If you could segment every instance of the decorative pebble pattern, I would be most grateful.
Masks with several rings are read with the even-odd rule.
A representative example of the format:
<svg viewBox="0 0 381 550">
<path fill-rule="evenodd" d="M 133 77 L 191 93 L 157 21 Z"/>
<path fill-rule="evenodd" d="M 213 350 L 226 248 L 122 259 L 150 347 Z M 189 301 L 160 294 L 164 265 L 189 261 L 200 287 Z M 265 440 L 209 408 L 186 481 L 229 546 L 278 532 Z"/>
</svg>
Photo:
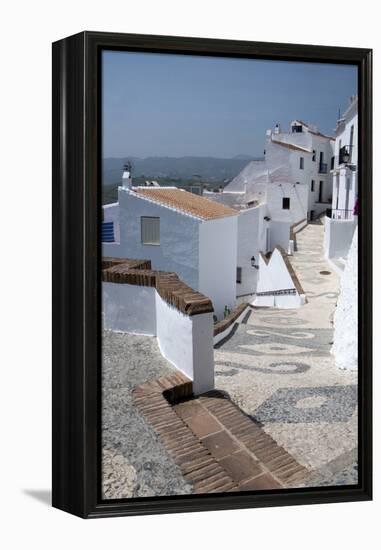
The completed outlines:
<svg viewBox="0 0 381 550">
<path fill-rule="evenodd" d="M 216 387 L 229 393 L 232 399 L 252 418 L 262 423 L 264 430 L 316 476 L 305 482 L 310 487 L 320 478 L 322 484 L 345 481 L 350 484 L 357 484 L 357 459 L 351 453 L 357 446 L 357 372 L 337 370 L 330 352 L 333 339 L 333 317 L 339 292 L 339 278 L 326 262 L 323 247 L 324 227 L 319 223 L 313 223 L 298 233 L 298 251 L 289 259 L 308 297 L 308 303 L 300 308 L 292 310 L 282 310 L 270 308 L 253 308 L 246 325 L 240 324 L 234 334 L 215 350 L 216 378 Z M 323 469 L 342 455 L 352 456 L 353 462 L 328 473 Z M 321 273 L 331 271 L 329 276 Z"/>
</svg>

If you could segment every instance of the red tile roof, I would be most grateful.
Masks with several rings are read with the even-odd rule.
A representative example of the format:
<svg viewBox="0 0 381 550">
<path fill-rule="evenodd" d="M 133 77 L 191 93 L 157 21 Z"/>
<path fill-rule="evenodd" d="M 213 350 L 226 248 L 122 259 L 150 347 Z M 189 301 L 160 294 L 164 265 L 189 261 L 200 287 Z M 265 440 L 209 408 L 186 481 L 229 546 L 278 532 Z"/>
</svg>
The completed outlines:
<svg viewBox="0 0 381 550">
<path fill-rule="evenodd" d="M 238 211 L 231 208 L 198 195 L 174 187 L 168 188 L 157 187 L 155 188 L 133 188 L 132 191 L 141 197 L 155 202 L 161 205 L 166 206 L 187 214 L 206 220 L 216 219 L 236 215 L 238 215 Z"/>
</svg>

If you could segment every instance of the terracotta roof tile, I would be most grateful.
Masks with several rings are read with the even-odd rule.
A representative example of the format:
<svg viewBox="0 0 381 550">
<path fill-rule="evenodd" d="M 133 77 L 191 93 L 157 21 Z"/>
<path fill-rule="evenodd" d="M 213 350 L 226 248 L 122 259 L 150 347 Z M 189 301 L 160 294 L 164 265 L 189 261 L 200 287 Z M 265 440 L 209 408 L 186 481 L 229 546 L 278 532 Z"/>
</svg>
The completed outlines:
<svg viewBox="0 0 381 550">
<path fill-rule="evenodd" d="M 156 288 L 156 290 L 163 300 L 188 316 L 212 312 L 214 311 L 212 302 L 208 297 L 193 289 L 180 280 L 176 273 L 152 270 L 149 261 L 145 262 L 141 260 L 124 259 L 123 263 L 114 263 L 110 266 L 110 258 L 103 258 L 102 281 L 107 283 L 136 285 Z M 133 265 L 143 265 L 143 268 L 137 268 Z M 144 265 L 149 265 L 149 267 L 144 267 Z"/>
<path fill-rule="evenodd" d="M 173 208 L 181 212 L 206 220 L 216 219 L 236 215 L 238 215 L 238 211 L 221 204 L 178 188 L 162 188 L 133 188 L 132 192 L 142 197 L 168 207 Z"/>
</svg>

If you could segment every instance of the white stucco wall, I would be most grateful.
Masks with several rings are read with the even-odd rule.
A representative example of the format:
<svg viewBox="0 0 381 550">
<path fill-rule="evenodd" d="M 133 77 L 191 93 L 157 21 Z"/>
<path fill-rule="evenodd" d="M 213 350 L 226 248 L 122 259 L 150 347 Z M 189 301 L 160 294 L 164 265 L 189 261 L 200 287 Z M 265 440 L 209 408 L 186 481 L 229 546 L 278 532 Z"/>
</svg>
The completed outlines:
<svg viewBox="0 0 381 550">
<path fill-rule="evenodd" d="M 116 242 L 120 242 L 120 236 L 119 213 L 119 202 L 110 204 L 103 206 L 103 213 L 105 222 L 112 221 L 114 225 L 114 237 Z"/>
<path fill-rule="evenodd" d="M 280 246 L 286 250 L 288 250 L 290 233 L 290 226 L 292 225 L 290 221 L 275 221 L 271 220 L 270 225 L 270 248 L 272 251 L 276 245 Z"/>
<path fill-rule="evenodd" d="M 157 335 L 159 346 L 163 356 L 192 380 L 194 392 L 198 394 L 213 389 L 214 383 L 213 332 L 213 319 L 211 313 L 197 315 L 189 317 L 168 304 L 156 292 Z"/>
<path fill-rule="evenodd" d="M 253 255 L 258 263 L 259 259 L 259 251 L 266 251 L 266 229 L 269 223 L 264 220 L 267 210 L 266 205 L 261 205 L 245 210 L 241 210 L 238 219 L 238 225 L 237 266 L 242 268 L 242 272 L 241 283 L 237 283 L 236 288 L 236 296 L 242 296 L 255 293 L 257 284 L 258 270 L 251 266 L 251 258 Z"/>
<path fill-rule="evenodd" d="M 357 171 L 358 155 L 358 125 L 357 98 L 349 107 L 338 124 L 336 132 L 335 149 L 335 170 L 333 178 L 333 186 L 332 207 L 333 211 L 337 209 L 353 211 L 356 200 L 356 195 L 358 191 L 358 175 Z M 351 144 L 351 129 L 353 126 L 353 136 L 352 147 L 349 147 L 351 154 L 349 165 L 343 164 L 339 165 L 339 158 L 340 148 Z"/>
<path fill-rule="evenodd" d="M 294 289 L 295 287 L 286 265 L 283 259 L 282 255 L 278 249 L 275 248 L 267 265 L 261 255 L 259 265 L 259 275 L 257 288 L 257 292 L 265 292 L 289 289 Z"/>
<path fill-rule="evenodd" d="M 324 219 L 325 226 L 324 239 L 325 257 L 328 259 L 346 258 L 350 247 L 357 222 L 356 218 L 352 220 L 337 220 L 326 217 Z"/>
<path fill-rule="evenodd" d="M 104 324 L 106 329 L 137 334 L 156 335 L 156 306 L 155 299 L 156 289 L 149 287 L 142 287 L 134 285 L 110 283 L 102 282 L 102 307 L 104 314 Z"/>
<path fill-rule="evenodd" d="M 308 194 L 309 190 L 308 185 L 300 183 L 300 184 L 284 181 L 267 185 L 267 203 L 270 217 L 274 221 L 290 222 L 291 225 L 307 217 L 308 205 Z M 283 209 L 283 198 L 287 196 L 290 200 L 290 209 Z"/>
<path fill-rule="evenodd" d="M 199 224 L 199 279 L 197 289 L 212 300 L 216 316 L 220 319 L 223 315 L 225 305 L 232 309 L 235 305 L 236 293 L 237 240 L 237 216 L 231 216 L 229 217 L 206 221 Z"/>
<path fill-rule="evenodd" d="M 292 279 L 287 267 L 279 250 L 275 249 L 267 265 L 261 256 L 259 264 L 259 275 L 257 287 L 257 293 L 270 292 L 275 292 L 281 290 L 286 290 L 295 289 L 295 285 Z M 296 294 L 288 295 L 272 295 L 256 296 L 252 304 L 259 307 L 295 308 L 299 307 L 305 303 L 305 295 L 300 295 L 296 290 Z"/>
<path fill-rule="evenodd" d="M 338 217 L 342 216 L 343 217 L 347 216 L 352 217 L 353 212 L 356 200 L 357 188 L 357 171 L 353 171 L 346 167 L 342 167 L 335 172 L 333 183 L 332 210 L 334 210 L 333 215 Z M 348 211 L 346 212 L 335 212 L 336 209 Z"/>
<path fill-rule="evenodd" d="M 332 198 L 332 176 L 330 172 L 331 158 L 333 156 L 334 142 L 318 134 L 317 128 L 314 134 L 305 128 L 302 133 L 281 132 L 267 131 L 265 145 L 265 156 L 263 161 L 250 162 L 225 188 L 225 194 L 232 193 L 225 201 L 232 203 L 236 202 L 244 204 L 251 199 L 256 199 L 263 202 L 265 194 L 273 219 L 280 220 L 291 218 L 293 223 L 299 219 L 307 217 L 313 209 L 316 216 L 325 210 L 327 201 Z M 285 196 L 290 196 L 291 207 L 288 213 L 280 212 L 278 196 L 280 190 L 272 189 L 271 185 L 284 185 Z M 321 173 L 319 169 L 321 152 L 323 154 L 322 163 L 327 164 L 327 173 Z M 287 147 L 281 144 L 296 145 L 306 150 L 297 150 Z M 234 197 L 232 192 L 239 192 L 245 196 Z M 297 193 L 291 189 L 298 181 Z M 304 166 L 300 169 L 300 158 L 303 158 Z M 322 184 L 322 194 L 319 198 L 320 181 Z M 312 179 L 315 183 L 313 192 L 311 189 Z M 315 157 L 311 152 L 315 150 Z M 215 198 L 220 201 L 225 199 Z M 323 203 L 319 202 L 320 197 Z"/>
<path fill-rule="evenodd" d="M 198 394 L 213 389 L 214 385 L 213 328 L 213 314 L 209 313 L 191 316 L 187 316 L 164 301 L 154 288 L 126 284 L 102 283 L 104 323 L 106 329 L 115 331 L 156 336 L 161 353 L 172 364 L 192 380 L 194 393 Z"/>
<path fill-rule="evenodd" d="M 356 228 L 343 274 L 341 278 L 341 286 L 340 293 L 334 318 L 334 343 L 332 348 L 332 352 L 335 357 L 336 366 L 341 369 L 357 370 L 358 366 L 358 275 L 357 267 L 358 257 L 357 227 Z"/>
<path fill-rule="evenodd" d="M 198 274 L 199 262 L 199 220 L 171 209 L 138 197 L 119 187 L 120 221 L 120 249 L 114 248 L 113 255 L 119 257 L 151 259 L 153 269 L 176 272 L 180 279 L 195 289 L 199 288 Z M 141 243 L 141 216 L 160 217 L 160 245 L 147 245 Z M 103 247 L 105 253 L 108 247 Z"/>
<path fill-rule="evenodd" d="M 192 316 L 193 340 L 193 388 L 195 394 L 200 394 L 214 389 L 214 362 L 213 339 L 213 320 L 212 313 L 209 313 Z"/>
</svg>

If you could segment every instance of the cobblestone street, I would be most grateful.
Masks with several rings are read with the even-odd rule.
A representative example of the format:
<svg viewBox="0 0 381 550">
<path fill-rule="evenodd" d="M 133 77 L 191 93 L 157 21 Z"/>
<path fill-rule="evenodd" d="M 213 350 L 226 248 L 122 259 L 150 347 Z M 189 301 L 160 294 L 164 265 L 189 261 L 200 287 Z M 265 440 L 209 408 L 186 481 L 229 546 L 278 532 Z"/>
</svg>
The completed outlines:
<svg viewBox="0 0 381 550">
<path fill-rule="evenodd" d="M 325 260 L 323 246 L 324 226 L 317 222 L 309 225 L 297 235 L 298 250 L 290 259 L 307 297 L 308 303 L 299 309 L 287 310 L 268 308 L 254 308 L 245 323 L 240 325 L 232 337 L 215 350 L 216 388 L 227 391 L 232 399 L 248 414 L 264 426 L 265 431 L 312 473 L 307 485 L 357 484 L 357 372 L 338 370 L 330 352 L 333 336 L 333 318 L 339 290 L 339 277 Z"/>
</svg>

